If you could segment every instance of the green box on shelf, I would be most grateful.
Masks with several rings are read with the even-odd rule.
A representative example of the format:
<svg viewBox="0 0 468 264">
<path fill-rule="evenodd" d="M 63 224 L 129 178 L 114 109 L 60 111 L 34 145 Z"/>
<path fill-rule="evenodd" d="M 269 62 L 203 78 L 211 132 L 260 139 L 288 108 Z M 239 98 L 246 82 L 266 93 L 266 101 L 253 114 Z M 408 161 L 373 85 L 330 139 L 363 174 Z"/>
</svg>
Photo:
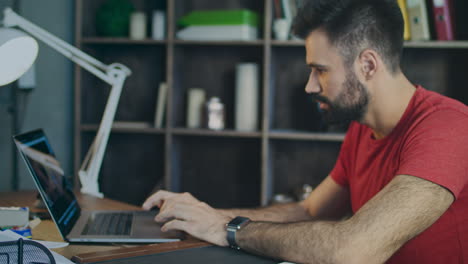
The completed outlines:
<svg viewBox="0 0 468 264">
<path fill-rule="evenodd" d="M 96 29 L 99 36 L 110 37 L 128 37 L 129 33 L 129 25 L 130 17 L 131 13 L 135 11 L 135 8 L 130 0 L 108 0 L 99 7 L 96 13 Z"/>
<path fill-rule="evenodd" d="M 182 26 L 205 26 L 228 25 L 247 25 L 255 27 L 259 26 L 258 25 L 258 16 L 255 12 L 245 9 L 240 9 L 236 10 L 203 10 L 193 11 L 187 15 L 178 20 L 178 24 Z"/>
</svg>

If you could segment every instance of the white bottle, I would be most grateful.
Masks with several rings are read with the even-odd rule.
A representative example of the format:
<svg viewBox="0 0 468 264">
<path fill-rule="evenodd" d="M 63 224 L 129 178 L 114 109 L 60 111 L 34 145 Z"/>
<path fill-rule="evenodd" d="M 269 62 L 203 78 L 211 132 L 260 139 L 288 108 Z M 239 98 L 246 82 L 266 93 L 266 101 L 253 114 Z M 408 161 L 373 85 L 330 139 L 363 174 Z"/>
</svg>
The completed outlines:
<svg viewBox="0 0 468 264">
<path fill-rule="evenodd" d="M 225 125 L 224 106 L 218 97 L 212 97 L 206 104 L 206 125 L 208 129 L 216 130 L 220 130 L 224 129 Z"/>
</svg>

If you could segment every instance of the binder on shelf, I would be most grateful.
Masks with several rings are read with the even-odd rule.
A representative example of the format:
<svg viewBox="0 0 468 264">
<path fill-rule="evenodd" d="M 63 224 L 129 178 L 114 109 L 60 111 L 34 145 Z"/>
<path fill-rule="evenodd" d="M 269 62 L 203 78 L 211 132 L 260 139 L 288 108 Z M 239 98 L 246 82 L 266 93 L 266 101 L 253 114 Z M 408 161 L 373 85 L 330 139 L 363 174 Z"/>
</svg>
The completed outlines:
<svg viewBox="0 0 468 264">
<path fill-rule="evenodd" d="M 298 8 L 296 0 L 281 0 L 281 8 L 283 15 L 282 17 L 287 19 L 290 21 L 292 21 L 296 15 L 298 10 Z"/>
<path fill-rule="evenodd" d="M 156 105 L 155 118 L 154 124 L 155 128 L 161 128 L 164 115 L 164 111 L 167 99 L 167 90 L 168 88 L 166 83 L 162 81 L 159 86 L 158 97 Z"/>
<path fill-rule="evenodd" d="M 292 10 L 290 6 L 290 0 L 281 0 L 281 4 L 283 12 L 283 16 L 290 21 L 292 21 L 293 17 L 292 12 Z"/>
<path fill-rule="evenodd" d="M 282 0 L 274 0 L 274 11 L 275 17 L 273 18 L 278 19 L 284 18 L 283 17 L 283 13 L 280 1 Z"/>
<path fill-rule="evenodd" d="M 434 24 L 436 28 L 437 40 L 455 40 L 455 30 L 453 0 L 433 0 L 433 6 Z"/>
<path fill-rule="evenodd" d="M 425 0 L 407 0 L 407 8 L 409 20 L 411 35 L 411 40 L 430 40 L 430 33 L 426 2 Z"/>
<path fill-rule="evenodd" d="M 291 20 L 295 20 L 294 19 L 297 14 L 298 10 L 297 1 L 295 0 L 289 0 L 289 7 L 291 14 Z"/>
<path fill-rule="evenodd" d="M 398 4 L 402 13 L 404 21 L 404 40 L 410 40 L 411 38 L 411 31 L 408 17 L 408 13 L 406 0 L 397 0 L 398 2 Z"/>
</svg>

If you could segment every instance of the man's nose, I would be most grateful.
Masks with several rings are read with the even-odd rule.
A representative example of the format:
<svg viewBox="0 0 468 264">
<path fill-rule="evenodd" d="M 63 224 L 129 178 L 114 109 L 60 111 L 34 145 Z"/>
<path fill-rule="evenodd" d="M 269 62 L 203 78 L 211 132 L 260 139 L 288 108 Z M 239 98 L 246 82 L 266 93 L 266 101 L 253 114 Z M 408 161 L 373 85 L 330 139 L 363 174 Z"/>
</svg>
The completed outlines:
<svg viewBox="0 0 468 264">
<path fill-rule="evenodd" d="M 309 94 L 314 93 L 319 93 L 321 92 L 321 88 L 317 78 L 314 75 L 314 73 L 310 73 L 308 81 L 305 88 L 305 92 Z"/>
</svg>

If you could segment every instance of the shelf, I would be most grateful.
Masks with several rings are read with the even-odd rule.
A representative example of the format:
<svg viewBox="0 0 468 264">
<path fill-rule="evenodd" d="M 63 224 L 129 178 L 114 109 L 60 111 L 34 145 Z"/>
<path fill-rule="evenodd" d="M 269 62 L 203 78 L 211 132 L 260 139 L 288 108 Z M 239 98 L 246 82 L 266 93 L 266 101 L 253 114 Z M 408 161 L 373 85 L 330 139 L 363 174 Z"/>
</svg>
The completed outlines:
<svg viewBox="0 0 468 264">
<path fill-rule="evenodd" d="M 318 140 L 323 141 L 342 142 L 344 140 L 345 134 L 343 133 L 319 133 L 307 132 L 291 131 L 281 130 L 277 130 L 269 133 L 269 138 L 275 139 L 279 139 L 302 140 L 307 140 L 314 141 Z"/>
<path fill-rule="evenodd" d="M 468 48 L 468 41 L 406 41 L 408 42 L 404 42 L 404 47 L 407 48 L 458 48 L 462 49 L 464 48 Z"/>
<path fill-rule="evenodd" d="M 87 37 L 82 39 L 82 43 L 85 44 L 110 44 L 131 45 L 162 45 L 167 43 L 167 40 L 158 40 L 148 39 L 138 40 L 134 40 L 127 38 L 118 38 L 96 37 Z"/>
<path fill-rule="evenodd" d="M 230 46 L 260 46 L 264 44 L 263 40 L 243 41 L 210 41 L 180 40 L 174 40 L 174 44 L 179 45 L 209 45 Z"/>
<path fill-rule="evenodd" d="M 404 48 L 458 48 L 462 49 L 464 48 L 468 48 L 468 41 L 463 40 L 461 41 L 404 41 Z M 301 40 L 286 40 L 288 41 L 271 40 L 271 45 L 275 47 L 285 47 L 298 46 L 302 47 L 306 44 Z"/>
<path fill-rule="evenodd" d="M 271 44 L 272 46 L 281 47 L 292 47 L 296 46 L 300 47 L 304 47 L 305 43 L 303 40 L 288 40 L 284 41 L 276 40 L 272 40 Z"/>
<path fill-rule="evenodd" d="M 112 128 L 112 132 L 120 133 L 124 133 L 147 134 L 164 134 L 165 130 L 164 128 L 161 129 L 152 127 L 150 123 L 140 122 L 114 122 Z M 82 124 L 80 128 L 82 132 L 98 132 L 98 124 Z"/>
<path fill-rule="evenodd" d="M 322 141 L 341 142 L 344 140 L 345 134 L 343 133 L 317 133 L 309 132 L 287 131 L 279 131 L 277 130 L 268 134 L 269 138 L 274 139 L 306 140 L 315 141 Z M 227 137 L 250 138 L 258 138 L 262 136 L 261 132 L 246 132 L 231 130 L 213 131 L 215 130 L 199 129 L 176 128 L 171 131 L 175 135 L 198 136 L 205 136 L 210 137 L 214 136 L 219 137 Z"/>
<path fill-rule="evenodd" d="M 249 138 L 260 138 L 262 133 L 258 132 L 246 132 L 231 130 L 223 130 L 219 131 L 204 129 L 194 129 L 180 128 L 176 128 L 172 130 L 172 131 L 174 135 L 200 136 L 207 136 L 228 137 Z"/>
</svg>

